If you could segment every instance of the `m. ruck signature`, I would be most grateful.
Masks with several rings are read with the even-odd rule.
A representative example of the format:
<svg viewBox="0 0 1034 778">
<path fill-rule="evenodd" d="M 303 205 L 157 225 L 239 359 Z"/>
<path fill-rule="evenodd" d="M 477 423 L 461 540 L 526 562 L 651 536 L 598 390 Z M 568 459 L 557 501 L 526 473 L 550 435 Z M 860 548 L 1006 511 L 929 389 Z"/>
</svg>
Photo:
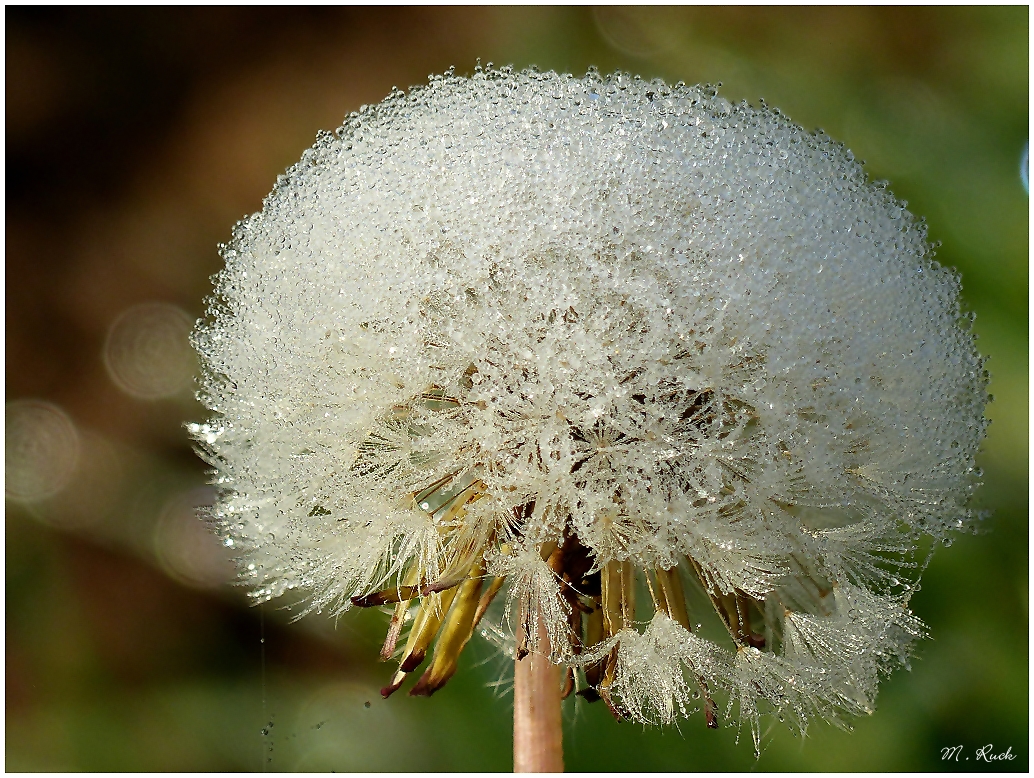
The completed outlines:
<svg viewBox="0 0 1034 778">
<path fill-rule="evenodd" d="M 1000 761 L 1011 761 L 1017 757 L 1011 751 L 1011 745 L 1005 751 L 995 752 L 993 744 L 988 744 L 975 749 L 975 761 L 995 762 Z M 970 757 L 964 754 L 965 749 L 963 745 L 945 747 L 941 749 L 942 761 L 969 761 Z"/>
</svg>

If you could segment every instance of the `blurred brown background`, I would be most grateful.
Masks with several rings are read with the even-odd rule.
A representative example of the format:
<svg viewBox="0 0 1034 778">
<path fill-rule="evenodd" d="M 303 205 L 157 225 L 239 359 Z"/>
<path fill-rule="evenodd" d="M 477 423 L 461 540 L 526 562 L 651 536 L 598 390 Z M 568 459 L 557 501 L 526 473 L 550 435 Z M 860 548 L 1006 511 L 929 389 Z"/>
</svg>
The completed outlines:
<svg viewBox="0 0 1034 778">
<path fill-rule="evenodd" d="M 644 731 L 572 700 L 566 714 L 567 762 L 571 770 L 897 770 L 1028 769 L 1027 297 L 1028 205 L 1019 165 L 1028 134 L 1028 9 L 740 8 L 6 9 L 7 218 L 6 223 L 6 768 L 19 770 L 508 770 L 510 711 L 503 660 L 482 644 L 467 659 L 468 668 L 432 700 L 377 696 L 389 668 L 373 662 L 384 619 L 377 613 L 349 614 L 337 623 L 313 616 L 294 624 L 278 604 L 249 609 L 226 555 L 194 513 L 213 496 L 182 427 L 203 413 L 191 396 L 192 357 L 185 341 L 219 264 L 216 248 L 322 129 L 334 129 L 348 112 L 450 67 L 469 73 L 477 60 L 583 73 L 589 65 L 690 82 L 721 81 L 730 100 L 764 98 L 809 129 L 818 125 L 849 146 L 929 223 L 941 262 L 958 267 L 994 381 L 981 504 L 993 512 L 981 531 L 938 551 L 912 607 L 932 627 L 911 672 L 898 672 L 883 688 L 877 713 L 848 734 L 817 722 L 803 743 L 776 727 L 759 762 L 731 728 L 709 733 L 696 718 L 676 729 Z M 993 764 L 974 762 L 974 748 L 990 743 L 1018 758 Z M 943 762 L 940 749 L 961 744 L 972 761 Z"/>
</svg>

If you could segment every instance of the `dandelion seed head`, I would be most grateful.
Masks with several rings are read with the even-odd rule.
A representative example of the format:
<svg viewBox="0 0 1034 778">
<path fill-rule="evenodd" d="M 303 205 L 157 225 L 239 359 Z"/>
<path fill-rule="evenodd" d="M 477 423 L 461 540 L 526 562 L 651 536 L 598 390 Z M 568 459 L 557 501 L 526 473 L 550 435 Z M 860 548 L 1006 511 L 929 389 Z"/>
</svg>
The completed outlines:
<svg viewBox="0 0 1034 778">
<path fill-rule="evenodd" d="M 208 317 L 193 334 L 204 367 L 199 395 L 213 417 L 190 429 L 224 493 L 214 513 L 247 567 L 245 578 L 262 600 L 299 588 L 312 609 L 339 612 L 376 590 L 414 625 L 404 649 L 390 635 L 384 651 L 402 653 L 398 683 L 428 647 L 440 620 L 479 618 L 458 584 L 472 576 L 503 580 L 510 619 L 529 605 L 544 614 L 552 658 L 576 665 L 580 649 L 612 645 L 599 682 L 634 719 L 667 722 L 688 712 L 693 688 L 725 689 L 758 740 L 758 712 L 766 706 L 805 727 L 809 714 L 871 711 L 878 671 L 903 660 L 924 629 L 905 609 L 919 570 L 914 551 L 924 534 L 942 540 L 969 521 L 975 455 L 985 430 L 986 374 L 959 306 L 959 276 L 934 262 L 924 227 L 882 186 L 871 184 L 849 151 L 825 136 L 807 133 L 767 106 L 731 105 L 712 90 L 591 72 L 584 77 L 505 70 L 443 76 L 350 116 L 336 133 L 323 133 L 226 245 Z M 692 634 L 670 575 L 701 585 L 729 631 L 733 651 Z M 637 618 L 633 583 L 660 573 L 651 612 Z M 425 604 L 433 591 L 458 603 L 434 616 Z"/>
</svg>

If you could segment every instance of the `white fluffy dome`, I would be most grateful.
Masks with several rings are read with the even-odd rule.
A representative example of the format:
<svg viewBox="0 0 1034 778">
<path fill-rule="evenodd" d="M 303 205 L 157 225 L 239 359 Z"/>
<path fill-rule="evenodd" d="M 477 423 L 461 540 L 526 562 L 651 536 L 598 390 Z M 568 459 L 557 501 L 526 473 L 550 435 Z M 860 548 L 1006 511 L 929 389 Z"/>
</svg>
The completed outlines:
<svg viewBox="0 0 1034 778">
<path fill-rule="evenodd" d="M 570 666 L 589 697 L 600 693 L 618 714 L 665 722 L 686 711 L 693 690 L 723 688 L 755 728 L 759 704 L 798 713 L 870 710 L 878 673 L 923 630 L 905 608 L 920 571 L 912 554 L 925 533 L 939 540 L 967 521 L 976 452 L 985 429 L 986 376 L 958 302 L 959 278 L 933 261 L 924 228 L 837 143 L 804 131 L 770 108 L 730 104 L 710 89 L 630 79 L 502 70 L 441 78 L 353 114 L 336 134 L 323 134 L 228 243 L 208 316 L 194 336 L 204 367 L 199 397 L 214 415 L 192 430 L 224 493 L 215 515 L 261 600 L 299 587 L 314 610 L 398 601 L 384 655 L 391 655 L 404 622 L 414 623 L 391 692 L 439 638 L 436 658 L 417 692 L 433 693 L 496 590 L 507 592 L 499 630 L 513 634 L 516 614 L 534 604 L 547 617 L 551 657 Z M 695 635 L 694 601 L 714 608 L 729 634 L 713 641 Z"/>
</svg>

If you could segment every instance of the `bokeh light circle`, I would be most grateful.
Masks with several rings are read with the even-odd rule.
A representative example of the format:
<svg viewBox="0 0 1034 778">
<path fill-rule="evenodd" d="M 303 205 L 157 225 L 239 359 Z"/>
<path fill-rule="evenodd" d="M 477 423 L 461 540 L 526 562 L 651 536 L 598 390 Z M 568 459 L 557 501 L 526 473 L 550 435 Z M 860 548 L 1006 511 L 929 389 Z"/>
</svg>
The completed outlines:
<svg viewBox="0 0 1034 778">
<path fill-rule="evenodd" d="M 595 6 L 592 11 L 593 19 L 600 34 L 611 47 L 620 52 L 633 57 L 647 58 L 669 50 L 675 43 L 670 19 L 663 9 L 631 6 Z"/>
<path fill-rule="evenodd" d="M 80 439 L 76 427 L 66 413 L 54 404 L 34 399 L 10 401 L 5 406 L 5 493 L 7 497 L 24 502 L 32 502 L 45 499 L 58 493 L 69 483 L 76 469 L 80 448 Z"/>
<path fill-rule="evenodd" d="M 1029 193 L 1029 140 L 1024 146 L 1020 163 L 1020 176 L 1025 192 Z"/>
<path fill-rule="evenodd" d="M 201 514 L 203 509 L 214 504 L 217 496 L 213 487 L 200 487 L 176 494 L 166 503 L 154 531 L 155 552 L 163 569 L 172 577 L 180 582 L 196 588 L 212 588 L 233 581 L 235 572 L 228 551 L 205 522 Z"/>
<path fill-rule="evenodd" d="M 183 310 L 171 304 L 156 302 L 137 305 L 122 312 L 110 326 L 104 347 L 104 362 L 112 381 L 127 394 L 142 399 L 156 399 L 173 396 L 189 385 L 194 371 L 194 357 L 189 342 L 189 335 L 193 322 Z"/>
</svg>

